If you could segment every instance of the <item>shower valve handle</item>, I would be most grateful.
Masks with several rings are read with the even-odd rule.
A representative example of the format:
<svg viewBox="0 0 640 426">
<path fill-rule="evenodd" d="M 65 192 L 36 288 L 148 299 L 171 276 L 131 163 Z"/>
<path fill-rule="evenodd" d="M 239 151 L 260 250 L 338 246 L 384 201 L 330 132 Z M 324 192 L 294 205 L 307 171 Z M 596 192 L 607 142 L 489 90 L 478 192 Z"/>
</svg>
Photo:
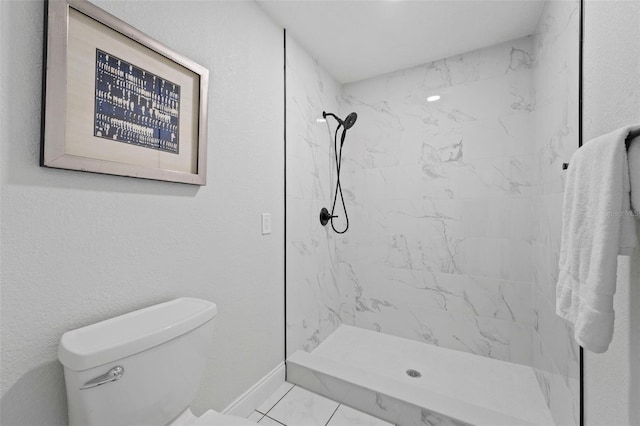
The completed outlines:
<svg viewBox="0 0 640 426">
<path fill-rule="evenodd" d="M 323 207 L 321 210 L 319 217 L 320 218 L 320 222 L 322 226 L 326 226 L 330 219 L 338 217 L 337 215 L 331 215 L 327 209 Z"/>
</svg>

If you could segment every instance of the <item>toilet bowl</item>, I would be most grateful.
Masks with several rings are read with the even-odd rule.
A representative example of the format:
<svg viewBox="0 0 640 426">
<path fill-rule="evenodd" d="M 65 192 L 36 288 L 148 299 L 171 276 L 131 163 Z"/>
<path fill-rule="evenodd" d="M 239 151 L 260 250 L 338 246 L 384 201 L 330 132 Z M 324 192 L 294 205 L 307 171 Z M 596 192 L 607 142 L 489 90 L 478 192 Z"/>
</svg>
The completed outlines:
<svg viewBox="0 0 640 426">
<path fill-rule="evenodd" d="M 247 419 L 223 414 L 210 410 L 197 418 L 188 407 L 194 400 L 207 363 L 217 308 L 215 304 L 204 300 L 189 298 L 181 298 L 116 317 L 91 325 L 64 333 L 60 342 L 58 357 L 64 368 L 70 426 L 124 426 L 128 425 L 173 426 L 237 426 L 257 424 Z"/>
</svg>

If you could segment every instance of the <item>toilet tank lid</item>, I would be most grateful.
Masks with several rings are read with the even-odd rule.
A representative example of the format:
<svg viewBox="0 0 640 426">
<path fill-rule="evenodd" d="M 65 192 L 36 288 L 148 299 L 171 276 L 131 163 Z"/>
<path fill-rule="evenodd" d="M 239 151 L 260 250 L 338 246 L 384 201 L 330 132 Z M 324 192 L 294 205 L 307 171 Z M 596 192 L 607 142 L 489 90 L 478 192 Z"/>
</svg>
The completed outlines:
<svg viewBox="0 0 640 426">
<path fill-rule="evenodd" d="M 58 358 L 65 367 L 75 371 L 81 371 L 99 366 L 146 350 L 191 331 L 215 317 L 217 313 L 217 304 L 204 300 L 184 297 L 145 308 L 64 333 L 61 339 L 58 352 Z"/>
</svg>

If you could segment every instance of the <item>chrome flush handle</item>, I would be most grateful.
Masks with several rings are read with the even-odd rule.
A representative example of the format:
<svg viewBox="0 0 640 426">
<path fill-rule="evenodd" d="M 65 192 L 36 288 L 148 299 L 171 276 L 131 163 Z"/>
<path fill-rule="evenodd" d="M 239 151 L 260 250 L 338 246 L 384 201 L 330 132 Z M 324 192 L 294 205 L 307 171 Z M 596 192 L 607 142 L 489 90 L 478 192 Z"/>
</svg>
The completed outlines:
<svg viewBox="0 0 640 426">
<path fill-rule="evenodd" d="M 81 390 L 86 389 L 92 388 L 100 385 L 119 380 L 124 374 L 124 368 L 121 366 L 116 366 L 111 369 L 107 372 L 87 382 L 80 388 Z"/>
</svg>

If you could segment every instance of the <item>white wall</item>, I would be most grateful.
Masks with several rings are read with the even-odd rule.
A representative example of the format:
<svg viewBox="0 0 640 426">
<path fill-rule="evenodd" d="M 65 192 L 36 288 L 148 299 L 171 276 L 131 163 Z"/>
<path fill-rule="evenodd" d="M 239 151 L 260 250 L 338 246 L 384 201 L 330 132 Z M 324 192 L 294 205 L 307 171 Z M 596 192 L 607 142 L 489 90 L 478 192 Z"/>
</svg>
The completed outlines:
<svg viewBox="0 0 640 426">
<path fill-rule="evenodd" d="M 640 122 L 640 1 L 621 2 L 587 0 L 585 8 L 584 71 L 584 135 L 585 141 L 626 124 Z M 599 355 L 585 351 L 585 424 L 589 426 L 640 425 L 640 255 L 637 251 L 633 259 L 619 258 L 617 290 L 614 300 L 616 319 L 614 337 L 607 352 Z"/>
<path fill-rule="evenodd" d="M 62 370 L 55 353 L 62 332 L 185 294 L 215 301 L 219 308 L 213 353 L 195 406 L 199 410 L 211 407 L 220 410 L 283 360 L 283 195 L 283 67 L 282 32 L 253 2 L 98 2 L 101 7 L 210 69 L 209 117 L 208 186 L 202 187 L 43 168 L 39 167 L 41 76 L 43 4 L 39 2 L 0 2 L 0 116 L 2 212 L 2 425 L 61 425 L 67 422 Z M 265 211 L 273 214 L 273 234 L 260 235 L 260 214 Z"/>
</svg>

